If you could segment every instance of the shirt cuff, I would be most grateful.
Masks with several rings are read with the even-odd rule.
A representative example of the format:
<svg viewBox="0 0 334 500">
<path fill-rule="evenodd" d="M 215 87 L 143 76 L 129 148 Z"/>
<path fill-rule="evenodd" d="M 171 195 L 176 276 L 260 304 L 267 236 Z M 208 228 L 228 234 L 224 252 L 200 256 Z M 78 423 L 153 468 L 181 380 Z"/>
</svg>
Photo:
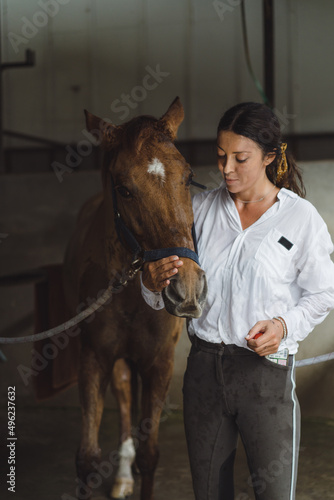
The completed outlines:
<svg viewBox="0 0 334 500">
<path fill-rule="evenodd" d="M 141 292 L 144 299 L 147 304 L 152 308 L 156 310 L 160 310 L 164 308 L 165 307 L 163 299 L 162 294 L 161 292 L 153 292 L 147 288 L 145 286 L 142 281 L 142 273 L 140 273 Z"/>
</svg>

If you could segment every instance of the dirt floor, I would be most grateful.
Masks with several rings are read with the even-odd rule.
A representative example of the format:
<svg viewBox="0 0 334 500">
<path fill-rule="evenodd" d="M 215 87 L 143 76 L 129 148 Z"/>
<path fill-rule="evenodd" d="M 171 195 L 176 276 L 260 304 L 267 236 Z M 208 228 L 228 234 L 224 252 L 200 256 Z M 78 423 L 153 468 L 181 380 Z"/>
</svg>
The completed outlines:
<svg viewBox="0 0 334 500">
<path fill-rule="evenodd" d="M 3 408 L 0 412 L 1 437 L 0 460 L 0 498 L 22 500 L 75 500 L 75 475 L 74 458 L 80 435 L 80 410 L 76 408 L 57 408 L 40 406 L 28 408 L 17 408 L 16 431 L 16 489 L 15 494 L 8 492 L 6 483 L 8 471 L 7 457 L 9 452 L 6 443 L 7 415 Z M 297 500 L 329 500 L 334 498 L 334 420 L 307 418 L 302 421 L 302 436 L 297 494 Z M 178 411 L 170 411 L 164 415 L 160 435 L 160 459 L 155 482 L 155 500 L 192 500 L 193 496 L 183 428 L 182 413 Z M 105 410 L 101 428 L 100 441 L 104 459 L 117 447 L 117 436 L 118 420 L 117 413 L 112 410 Z M 235 472 L 236 500 L 253 500 L 254 496 L 247 482 L 249 475 L 243 450 L 239 448 L 238 452 Z M 99 488 L 94 491 L 94 499 L 106 500 L 112 484 L 112 477 L 107 477 Z M 137 477 L 133 500 L 139 500 L 139 477 Z"/>
</svg>

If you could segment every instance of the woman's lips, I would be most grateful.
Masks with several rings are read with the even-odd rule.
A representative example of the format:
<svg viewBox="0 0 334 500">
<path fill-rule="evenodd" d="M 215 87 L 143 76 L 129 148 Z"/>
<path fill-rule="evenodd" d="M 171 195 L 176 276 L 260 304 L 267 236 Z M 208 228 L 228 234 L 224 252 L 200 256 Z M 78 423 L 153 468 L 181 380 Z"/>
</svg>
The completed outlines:
<svg viewBox="0 0 334 500">
<path fill-rule="evenodd" d="M 225 181 L 227 184 L 236 182 L 238 179 L 235 179 L 225 178 Z"/>
</svg>

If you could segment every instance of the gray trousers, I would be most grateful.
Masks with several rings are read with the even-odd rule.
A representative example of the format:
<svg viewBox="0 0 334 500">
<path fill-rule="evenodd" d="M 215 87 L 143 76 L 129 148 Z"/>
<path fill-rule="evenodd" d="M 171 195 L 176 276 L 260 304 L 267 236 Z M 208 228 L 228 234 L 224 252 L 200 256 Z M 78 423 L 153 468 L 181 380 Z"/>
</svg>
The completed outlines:
<svg viewBox="0 0 334 500">
<path fill-rule="evenodd" d="M 185 372 L 183 389 L 185 429 L 194 491 L 196 500 L 234 500 L 233 470 L 238 437 L 240 435 L 246 452 L 250 474 L 248 484 L 252 485 L 256 500 L 294 500 L 296 483 L 300 432 L 300 415 L 299 404 L 295 394 L 294 367 L 294 357 L 289 355 L 289 362 L 287 367 L 275 364 L 251 351 L 234 345 L 213 344 L 194 337 Z M 240 494 L 235 500 L 248 500 L 247 494 Z"/>
</svg>

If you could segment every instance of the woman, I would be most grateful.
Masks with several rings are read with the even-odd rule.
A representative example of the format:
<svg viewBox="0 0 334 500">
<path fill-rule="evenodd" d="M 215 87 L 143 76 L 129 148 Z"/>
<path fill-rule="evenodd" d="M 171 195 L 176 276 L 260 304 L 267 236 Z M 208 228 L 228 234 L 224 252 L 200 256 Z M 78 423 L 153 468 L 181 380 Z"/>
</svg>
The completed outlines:
<svg viewBox="0 0 334 500">
<path fill-rule="evenodd" d="M 250 471 L 249 483 L 253 485 L 256 500 L 292 500 L 295 496 L 300 427 L 299 405 L 295 393 L 294 356 L 301 341 L 323 320 L 334 306 L 334 265 L 329 257 L 333 247 L 326 225 L 314 207 L 304 199 L 304 187 L 298 168 L 290 156 L 286 155 L 277 118 L 267 106 L 257 103 L 242 103 L 228 110 L 219 122 L 217 142 L 218 166 L 225 182 L 217 189 L 197 195 L 192 199 L 201 267 L 205 270 L 208 282 L 208 298 L 202 316 L 189 322 L 188 329 L 192 344 L 184 380 L 184 420 L 195 495 L 196 500 L 230 500 L 234 499 L 233 482 L 233 468 L 238 436 L 243 440 Z M 147 265 L 142 276 L 142 290 L 145 300 L 153 307 L 163 303 L 161 292 L 183 263 L 174 256 Z"/>
</svg>

